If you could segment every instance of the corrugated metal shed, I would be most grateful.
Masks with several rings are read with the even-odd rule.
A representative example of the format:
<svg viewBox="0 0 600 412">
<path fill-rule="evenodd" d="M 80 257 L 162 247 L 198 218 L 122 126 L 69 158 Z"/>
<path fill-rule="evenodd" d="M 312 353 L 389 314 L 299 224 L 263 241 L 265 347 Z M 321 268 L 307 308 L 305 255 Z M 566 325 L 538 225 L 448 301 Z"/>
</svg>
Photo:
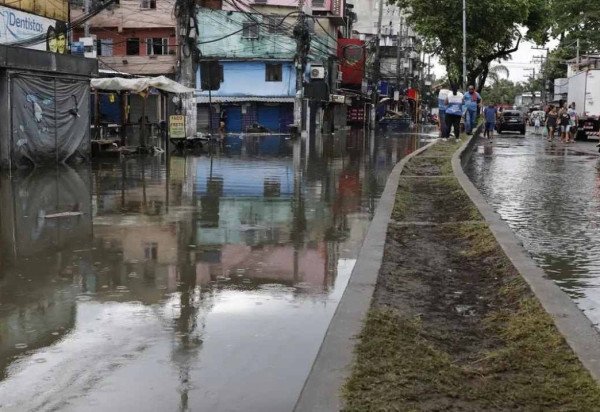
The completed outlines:
<svg viewBox="0 0 600 412">
<path fill-rule="evenodd" d="M 212 96 L 212 103 L 227 103 L 250 102 L 277 103 L 294 103 L 294 97 L 260 97 L 250 96 L 246 97 L 232 96 Z M 196 102 L 200 104 L 206 104 L 210 102 L 207 96 L 196 96 Z"/>
</svg>

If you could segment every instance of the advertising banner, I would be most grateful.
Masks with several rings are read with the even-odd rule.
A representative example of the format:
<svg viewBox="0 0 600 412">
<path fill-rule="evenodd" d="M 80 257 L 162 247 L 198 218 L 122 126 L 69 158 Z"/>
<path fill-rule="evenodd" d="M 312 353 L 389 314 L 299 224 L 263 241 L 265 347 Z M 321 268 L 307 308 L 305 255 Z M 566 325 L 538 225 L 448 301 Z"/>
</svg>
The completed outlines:
<svg viewBox="0 0 600 412">
<path fill-rule="evenodd" d="M 185 116 L 181 115 L 171 115 L 169 121 L 169 138 L 186 138 Z"/>
<path fill-rule="evenodd" d="M 35 38 L 41 37 L 40 41 L 33 44 L 24 45 L 23 47 L 39 50 L 51 51 L 57 53 L 63 54 L 67 52 L 67 29 L 65 21 L 54 20 L 17 10 L 6 7 L 0 6 L 0 44 L 8 44 Z"/>
<path fill-rule="evenodd" d="M 0 5 L 5 5 L 18 10 L 49 18 L 53 20 L 65 21 L 69 21 L 69 4 L 68 0 L 0 0 Z"/>
</svg>

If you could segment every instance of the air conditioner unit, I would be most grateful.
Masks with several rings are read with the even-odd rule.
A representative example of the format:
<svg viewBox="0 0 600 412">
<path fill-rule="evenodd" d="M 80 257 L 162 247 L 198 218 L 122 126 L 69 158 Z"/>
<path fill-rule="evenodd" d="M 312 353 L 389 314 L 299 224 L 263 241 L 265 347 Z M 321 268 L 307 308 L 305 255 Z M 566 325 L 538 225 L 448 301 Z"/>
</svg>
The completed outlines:
<svg viewBox="0 0 600 412">
<path fill-rule="evenodd" d="M 311 68 L 310 75 L 311 79 L 324 79 L 325 77 L 325 68 L 323 67 L 318 66 L 314 66 Z"/>
</svg>

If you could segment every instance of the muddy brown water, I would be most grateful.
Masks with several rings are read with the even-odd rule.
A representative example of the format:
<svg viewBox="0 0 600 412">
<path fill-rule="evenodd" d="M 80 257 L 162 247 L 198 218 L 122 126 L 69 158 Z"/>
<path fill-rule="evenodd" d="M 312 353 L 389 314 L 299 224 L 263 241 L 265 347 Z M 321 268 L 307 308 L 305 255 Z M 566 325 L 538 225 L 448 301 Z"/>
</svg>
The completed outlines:
<svg viewBox="0 0 600 412">
<path fill-rule="evenodd" d="M 136 410 L 285 411 L 293 408 L 346 284 L 390 170 L 399 160 L 427 142 L 427 134 L 367 137 L 358 132 L 294 141 L 282 136 L 228 137 L 223 147 L 195 156 L 172 157 L 168 168 L 162 158 L 98 161 L 90 168 L 63 168 L 1 175 L 0 191 L 0 411 L 57 410 Z"/>
<path fill-rule="evenodd" d="M 539 136 L 528 134 L 525 138 L 504 136 L 491 142 L 479 141 L 466 169 L 467 174 L 486 199 L 507 223 L 535 261 L 578 305 L 598 327 L 600 323 L 600 203 L 600 167 L 598 151 L 594 143 L 583 142 L 567 145 L 559 143 L 551 144 Z"/>
</svg>

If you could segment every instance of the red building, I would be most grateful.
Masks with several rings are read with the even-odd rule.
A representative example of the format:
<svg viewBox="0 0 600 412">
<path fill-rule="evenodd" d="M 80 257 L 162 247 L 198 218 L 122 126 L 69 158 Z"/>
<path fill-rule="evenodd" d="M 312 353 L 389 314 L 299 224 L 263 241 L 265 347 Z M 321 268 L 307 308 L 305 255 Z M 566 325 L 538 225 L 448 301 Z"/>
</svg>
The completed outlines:
<svg viewBox="0 0 600 412">
<path fill-rule="evenodd" d="M 172 3 L 152 0 L 121 0 L 119 4 L 102 12 L 90 20 L 90 34 L 96 37 L 96 48 L 100 69 L 112 70 L 140 75 L 174 75 L 176 71 L 176 55 L 177 51 L 175 34 L 176 26 Z M 75 42 L 84 36 L 83 29 L 75 30 L 74 37 Z M 80 9 L 73 9 L 71 15 L 72 20 L 76 18 L 84 12 Z"/>
</svg>

